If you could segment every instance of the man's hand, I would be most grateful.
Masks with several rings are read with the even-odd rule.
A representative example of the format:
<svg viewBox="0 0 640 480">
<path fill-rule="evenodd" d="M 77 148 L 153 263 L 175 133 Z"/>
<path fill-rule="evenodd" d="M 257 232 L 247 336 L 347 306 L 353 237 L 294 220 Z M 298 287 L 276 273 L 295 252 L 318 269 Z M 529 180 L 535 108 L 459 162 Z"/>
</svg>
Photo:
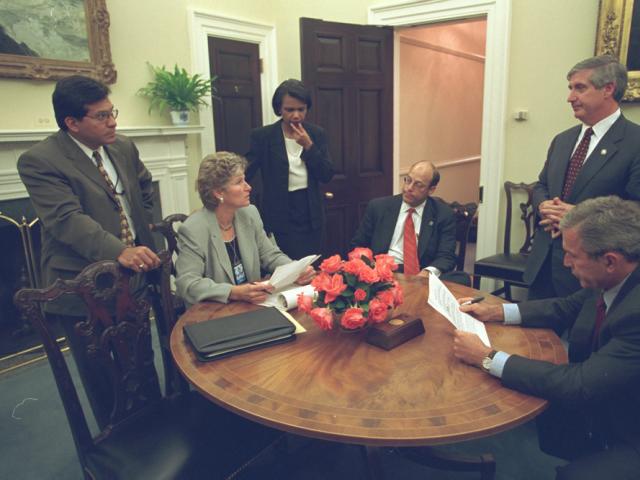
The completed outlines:
<svg viewBox="0 0 640 480">
<path fill-rule="evenodd" d="M 574 208 L 575 205 L 564 202 L 558 197 L 554 197 L 553 199 L 542 202 L 539 206 L 539 212 L 542 218 L 538 225 L 542 226 L 546 232 L 547 231 L 551 233 L 552 238 L 556 238 L 560 236 L 559 225 L 561 219 L 565 216 L 567 212 Z"/>
<path fill-rule="evenodd" d="M 453 352 L 455 357 L 473 366 L 480 366 L 483 359 L 491 353 L 492 349 L 484 344 L 477 335 L 459 330 L 455 330 L 454 333 Z"/>
<path fill-rule="evenodd" d="M 313 144 L 313 142 L 308 134 L 304 128 L 302 124 L 297 124 L 291 123 L 290 125 L 293 131 L 292 138 L 300 145 L 306 150 L 309 150 Z"/>
<path fill-rule="evenodd" d="M 122 266 L 137 272 L 141 272 L 157 268 L 160 264 L 160 258 L 151 250 L 145 246 L 138 246 L 136 247 L 128 247 L 124 249 L 118 257 L 117 260 Z"/>
<path fill-rule="evenodd" d="M 245 284 L 233 286 L 228 299 L 243 301 L 258 304 L 264 302 L 269 294 L 274 290 L 273 286 L 267 282 L 254 282 Z"/>
<path fill-rule="evenodd" d="M 467 305 L 460 305 L 460 311 L 470 314 L 480 321 L 485 322 L 500 322 L 504 321 L 504 315 L 502 305 L 489 304 L 484 302 L 480 302 Z M 472 297 L 466 297 L 458 299 L 459 304 L 472 300 Z"/>
<path fill-rule="evenodd" d="M 307 266 L 303 272 L 302 272 L 298 278 L 295 283 L 296 283 L 300 285 L 308 285 L 315 276 L 317 274 L 312 266 Z"/>
<path fill-rule="evenodd" d="M 420 270 L 420 271 L 417 276 L 419 277 L 428 278 L 431 272 L 431 271 L 425 268 L 425 269 Z"/>
</svg>

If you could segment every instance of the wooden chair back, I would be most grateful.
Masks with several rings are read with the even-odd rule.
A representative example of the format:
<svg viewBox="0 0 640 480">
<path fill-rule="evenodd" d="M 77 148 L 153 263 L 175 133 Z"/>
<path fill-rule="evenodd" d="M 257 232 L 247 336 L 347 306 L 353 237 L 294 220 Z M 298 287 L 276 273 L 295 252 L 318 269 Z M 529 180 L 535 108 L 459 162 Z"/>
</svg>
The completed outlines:
<svg viewBox="0 0 640 480">
<path fill-rule="evenodd" d="M 477 210 L 477 204 L 473 203 L 461 204 L 456 201 L 447 204 L 454 210 L 456 218 L 456 237 L 457 249 L 456 270 L 460 271 L 464 271 L 466 252 L 470 229 Z"/>
<path fill-rule="evenodd" d="M 154 365 L 150 326 L 150 303 L 146 300 L 134 297 L 130 286 L 134 273 L 122 267 L 116 261 L 103 261 L 89 265 L 73 280 L 58 280 L 46 289 L 21 289 L 14 297 L 15 304 L 40 334 L 72 432 L 77 451 L 83 464 L 85 455 L 94 444 L 81 404 L 66 361 L 56 341 L 56 336 L 43 315 L 43 305 L 65 295 L 79 295 L 88 307 L 88 316 L 75 323 L 75 330 L 82 339 L 91 369 L 104 376 L 110 386 L 112 403 L 109 424 L 96 438 L 105 438 L 121 423 L 162 399 L 158 376 Z M 163 274 L 158 273 L 159 277 L 168 277 L 169 257 L 167 252 L 161 252 Z"/>
<path fill-rule="evenodd" d="M 513 197 L 515 192 L 524 192 L 526 195 L 526 201 L 518 203 L 518 207 L 520 212 L 519 218 L 523 223 L 525 235 L 522 246 L 518 250 L 519 254 L 527 255 L 531 252 L 533 237 L 535 230 L 535 226 L 534 222 L 536 217 L 533 206 L 533 188 L 535 183 L 526 184 L 525 182 L 517 183 L 505 181 L 504 186 L 507 202 L 504 242 L 504 254 L 511 254 L 511 234 L 513 214 Z"/>
</svg>

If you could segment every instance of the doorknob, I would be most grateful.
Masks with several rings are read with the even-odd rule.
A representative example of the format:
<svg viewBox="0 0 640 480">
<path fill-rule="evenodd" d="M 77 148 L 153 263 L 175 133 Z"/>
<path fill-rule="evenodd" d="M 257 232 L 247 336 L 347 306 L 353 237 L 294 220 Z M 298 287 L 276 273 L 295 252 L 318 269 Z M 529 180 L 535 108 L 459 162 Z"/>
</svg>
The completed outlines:
<svg viewBox="0 0 640 480">
<path fill-rule="evenodd" d="M 237 93 L 239 92 L 239 87 L 238 85 L 234 85 L 234 92 Z"/>
<path fill-rule="evenodd" d="M 325 198 L 330 200 L 334 198 L 334 194 L 331 192 L 325 192 L 324 194 Z"/>
</svg>

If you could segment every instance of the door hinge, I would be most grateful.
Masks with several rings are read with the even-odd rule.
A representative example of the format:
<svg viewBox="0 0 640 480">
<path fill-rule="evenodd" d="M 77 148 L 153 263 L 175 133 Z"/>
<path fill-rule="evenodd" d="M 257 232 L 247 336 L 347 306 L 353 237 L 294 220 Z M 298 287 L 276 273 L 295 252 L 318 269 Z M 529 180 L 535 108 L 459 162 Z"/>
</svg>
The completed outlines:
<svg viewBox="0 0 640 480">
<path fill-rule="evenodd" d="M 264 73 L 264 60 L 265 59 L 261 58 L 259 60 L 259 73 L 262 74 Z"/>
<path fill-rule="evenodd" d="M 483 202 L 483 186 L 479 186 L 479 203 L 482 204 Z"/>
</svg>

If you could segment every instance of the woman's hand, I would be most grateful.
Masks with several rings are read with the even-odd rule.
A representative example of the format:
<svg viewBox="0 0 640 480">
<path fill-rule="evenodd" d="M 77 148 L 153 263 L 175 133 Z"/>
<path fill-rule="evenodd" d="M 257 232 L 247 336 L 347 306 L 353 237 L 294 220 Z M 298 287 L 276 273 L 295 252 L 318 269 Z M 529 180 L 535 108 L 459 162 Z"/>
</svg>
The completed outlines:
<svg viewBox="0 0 640 480">
<path fill-rule="evenodd" d="M 305 285 L 311 282 L 312 279 L 314 278 L 316 273 L 312 266 L 307 266 L 306 268 L 301 274 L 298 278 L 295 283 L 296 283 L 300 285 Z"/>
<path fill-rule="evenodd" d="M 264 302 L 269 294 L 273 291 L 274 287 L 267 282 L 253 282 L 240 285 L 233 286 L 229 298 L 231 300 L 238 300 L 258 304 Z"/>
<path fill-rule="evenodd" d="M 293 131 L 292 138 L 300 145 L 307 151 L 313 144 L 313 142 L 301 123 L 297 124 L 291 123 L 290 125 Z"/>
</svg>

